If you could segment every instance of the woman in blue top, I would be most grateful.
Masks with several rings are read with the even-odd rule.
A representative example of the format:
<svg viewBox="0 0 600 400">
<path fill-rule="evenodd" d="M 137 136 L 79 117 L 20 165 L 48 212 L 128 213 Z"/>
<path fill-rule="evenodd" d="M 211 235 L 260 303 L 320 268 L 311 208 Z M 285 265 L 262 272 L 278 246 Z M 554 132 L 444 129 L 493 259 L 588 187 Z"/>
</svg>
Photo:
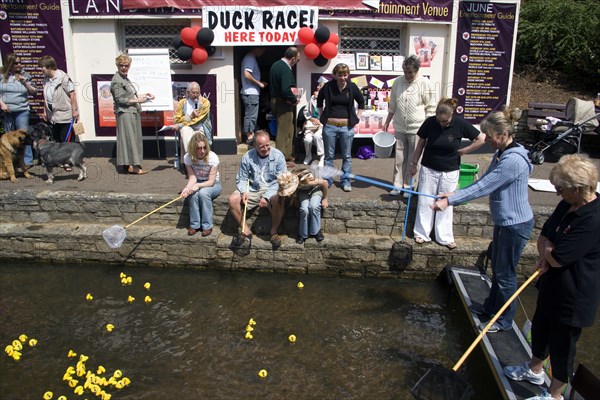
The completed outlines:
<svg viewBox="0 0 600 400">
<path fill-rule="evenodd" d="M 513 139 L 515 125 L 520 115 L 520 109 L 493 112 L 480 123 L 481 131 L 486 134 L 485 140 L 495 151 L 490 166 L 483 176 L 473 184 L 456 192 L 440 194 L 441 199 L 436 201 L 433 206 L 434 210 L 444 211 L 449 205 L 454 205 L 489 195 L 490 212 L 494 225 L 491 264 L 493 269 L 492 286 L 488 297 L 482 306 L 472 305 L 471 311 L 484 316 L 493 316 L 517 289 L 516 268 L 523 250 L 530 237 L 534 223 L 532 210 L 528 200 L 528 178 L 533 169 L 528 157 L 527 150 Z M 516 305 L 514 301 L 511 305 L 488 331 L 490 333 L 510 329 L 516 309 Z"/>
<path fill-rule="evenodd" d="M 457 116 L 453 116 L 457 103 L 456 99 L 447 99 L 441 99 L 437 106 L 435 116 L 427 118 L 417 132 L 418 141 L 410 162 L 409 172 L 413 177 L 417 172 L 417 164 L 423 152 L 418 186 L 421 192 L 433 195 L 444 192 L 452 192 L 456 190 L 459 178 L 460 164 L 460 157 L 477 149 L 485 143 L 485 134 L 479 132 L 474 126 Z M 456 247 L 452 228 L 453 216 L 453 207 L 449 206 L 446 210 L 437 212 L 432 210 L 433 198 L 420 196 L 418 200 L 417 214 L 414 231 L 414 238 L 416 243 L 422 243 L 431 241 L 430 233 L 434 228 L 436 241 L 452 250 Z M 462 138 L 469 139 L 472 143 L 465 147 L 460 148 Z"/>
<path fill-rule="evenodd" d="M 31 83 L 31 76 L 22 70 L 20 58 L 16 54 L 12 53 L 7 55 L 6 60 L 0 71 L 2 77 L 0 83 L 0 108 L 2 112 L 4 131 L 6 132 L 18 129 L 28 130 L 29 126 L 29 117 L 30 113 L 29 96 L 35 94 L 36 89 Z M 25 165 L 33 165 L 33 158 L 31 146 L 27 145 L 25 149 Z"/>
</svg>

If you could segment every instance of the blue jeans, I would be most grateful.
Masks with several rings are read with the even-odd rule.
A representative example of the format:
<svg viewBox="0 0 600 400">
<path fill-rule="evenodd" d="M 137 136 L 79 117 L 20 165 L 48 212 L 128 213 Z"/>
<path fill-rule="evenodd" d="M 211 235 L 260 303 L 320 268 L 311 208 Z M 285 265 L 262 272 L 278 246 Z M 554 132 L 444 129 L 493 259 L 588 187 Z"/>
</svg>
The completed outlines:
<svg viewBox="0 0 600 400">
<path fill-rule="evenodd" d="M 255 131 L 259 110 L 259 95 L 250 95 L 242 94 L 242 101 L 244 105 L 243 133 L 250 133 Z"/>
<path fill-rule="evenodd" d="M 3 122 L 5 132 L 12 131 L 18 129 L 22 129 L 27 131 L 29 127 L 29 120 L 30 110 L 24 110 L 22 111 L 12 112 L 8 113 L 4 113 L 4 118 Z M 26 145 L 25 150 L 24 157 L 24 161 L 26 165 L 33 165 L 33 153 L 31 145 Z"/>
<path fill-rule="evenodd" d="M 197 230 L 201 229 L 206 230 L 213 227 L 213 200 L 220 195 L 222 188 L 220 182 L 216 182 L 212 187 L 204 187 L 188 197 L 188 202 L 190 222 L 190 227 Z"/>
<path fill-rule="evenodd" d="M 310 235 L 315 236 L 321 228 L 321 212 L 322 190 L 312 190 L 299 190 L 299 195 L 300 207 L 299 211 L 300 215 L 299 226 L 299 237 L 306 239 Z"/>
<path fill-rule="evenodd" d="M 495 314 L 517 290 L 517 285 L 516 268 L 523 250 L 531 235 L 534 223 L 533 219 L 526 222 L 509 226 L 494 226 L 491 262 L 493 272 L 491 289 L 488 297 L 483 304 L 483 308 L 486 314 L 491 315 Z M 513 319 L 516 311 L 516 301 L 513 302 L 496 322 L 503 331 L 511 328 Z"/>
<path fill-rule="evenodd" d="M 339 139 L 340 151 L 342 158 L 342 170 L 343 174 L 341 178 L 341 187 L 350 186 L 350 180 L 348 176 L 352 170 L 352 161 L 351 152 L 354 135 L 353 127 L 344 126 L 340 127 L 332 125 L 326 124 L 323 130 L 323 138 L 325 150 L 325 166 L 333 166 L 333 162 L 335 151 L 336 140 Z M 332 180 L 333 179 L 329 177 L 328 181 L 331 186 Z"/>
</svg>

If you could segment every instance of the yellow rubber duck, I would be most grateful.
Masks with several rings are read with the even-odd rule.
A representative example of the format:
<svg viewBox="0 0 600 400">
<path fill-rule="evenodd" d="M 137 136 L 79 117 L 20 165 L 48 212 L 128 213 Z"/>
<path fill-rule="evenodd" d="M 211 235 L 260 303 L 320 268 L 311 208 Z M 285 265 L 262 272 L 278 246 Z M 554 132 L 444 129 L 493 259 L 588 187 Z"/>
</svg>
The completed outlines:
<svg viewBox="0 0 600 400">
<path fill-rule="evenodd" d="M 75 388 L 78 384 L 78 380 L 74 379 L 70 379 L 68 382 L 68 383 L 71 388 Z"/>
<path fill-rule="evenodd" d="M 297 287 L 300 289 L 304 288 L 304 284 L 302 282 L 298 282 Z"/>
<path fill-rule="evenodd" d="M 28 343 L 30 347 L 34 347 L 36 346 L 38 342 L 37 339 L 31 338 L 33 339 L 30 339 Z"/>
<path fill-rule="evenodd" d="M 126 279 L 127 285 L 131 285 L 133 280 L 131 276 L 128 276 Z"/>
<path fill-rule="evenodd" d="M 127 300 L 129 303 L 133 303 L 135 300 L 135 298 L 133 296 L 129 295 L 127 299 Z"/>
<path fill-rule="evenodd" d="M 152 302 L 152 298 L 151 297 L 147 295 L 146 297 L 145 295 L 144 302 L 147 304 L 151 302 Z"/>
<path fill-rule="evenodd" d="M 12 345 L 8 345 L 6 346 L 4 351 L 6 352 L 8 356 L 12 356 L 13 350 L 14 352 L 14 347 Z"/>
<path fill-rule="evenodd" d="M 90 357 L 83 354 L 80 355 L 80 360 L 82 363 L 86 362 L 89 358 Z"/>
<path fill-rule="evenodd" d="M 106 329 L 108 332 L 112 332 L 114 329 L 114 325 L 109 323 L 109 324 L 106 325 Z"/>
<path fill-rule="evenodd" d="M 109 383 L 107 384 L 110 384 L 114 386 L 117 382 L 117 379 L 113 376 L 109 378 L 107 382 Z"/>
<path fill-rule="evenodd" d="M 125 277 L 121 279 L 121 283 L 123 286 L 127 285 L 127 278 Z"/>
<path fill-rule="evenodd" d="M 250 325 L 247 325 L 245 329 L 247 333 L 248 332 L 251 332 L 255 329 Z"/>
<path fill-rule="evenodd" d="M 256 325 L 256 321 L 252 318 L 251 317 L 248 323 L 248 325 Z"/>
<path fill-rule="evenodd" d="M 294 334 L 290 334 L 292 335 L 289 335 L 288 339 L 290 343 L 295 343 L 297 338 L 296 337 Z"/>
<path fill-rule="evenodd" d="M 67 382 L 71 380 L 72 379 L 72 375 L 67 373 L 66 372 L 63 376 L 62 380 Z"/>
<path fill-rule="evenodd" d="M 57 400 L 67 400 L 67 397 L 63 395 L 62 395 L 58 397 Z"/>
<path fill-rule="evenodd" d="M 92 297 L 91 293 L 88 293 L 86 296 L 86 300 L 88 301 L 92 301 L 93 299 L 93 295 Z"/>
<path fill-rule="evenodd" d="M 48 391 L 44 393 L 43 398 L 45 400 L 51 400 L 53 397 L 53 392 L 49 391 Z"/>
<path fill-rule="evenodd" d="M 78 386 L 74 389 L 74 393 L 78 395 L 82 395 L 84 392 L 84 388 L 82 386 Z"/>
<path fill-rule="evenodd" d="M 106 393 L 102 396 L 102 400 L 111 400 L 112 395 L 107 393 Z"/>
<path fill-rule="evenodd" d="M 258 372 L 258 376 L 262 379 L 266 378 L 268 376 L 268 372 L 264 369 L 263 369 Z"/>
<path fill-rule="evenodd" d="M 128 276 L 123 272 L 121 272 L 119 276 L 121 279 L 125 278 Z"/>
<path fill-rule="evenodd" d="M 18 340 L 14 340 L 12 343 L 13 349 L 17 351 L 21 351 L 22 349 L 22 345 L 20 341 Z"/>
<path fill-rule="evenodd" d="M 66 371 L 66 373 L 71 375 L 75 373 L 75 370 L 73 366 L 69 366 Z"/>
<path fill-rule="evenodd" d="M 22 355 L 19 351 L 15 351 L 12 353 L 12 357 L 14 361 L 20 361 Z"/>
<path fill-rule="evenodd" d="M 251 332 L 246 332 L 245 337 L 245 338 L 250 340 L 253 339 L 253 334 L 252 336 Z"/>
<path fill-rule="evenodd" d="M 117 369 L 117 370 L 114 371 L 113 376 L 118 379 L 120 379 L 122 376 L 122 371 Z"/>
<path fill-rule="evenodd" d="M 144 285 L 144 287 L 146 290 L 150 290 L 151 286 L 152 285 L 148 282 L 147 281 Z"/>
<path fill-rule="evenodd" d="M 97 370 L 97 374 L 100 375 L 104 373 L 105 372 L 106 372 L 105 366 L 104 368 L 101 364 L 100 366 L 98 366 Z"/>
<path fill-rule="evenodd" d="M 25 343 L 27 341 L 28 337 L 26 334 L 22 334 L 19 336 L 19 340 L 23 343 Z"/>
<path fill-rule="evenodd" d="M 125 385 L 124 384 L 122 381 L 117 381 L 119 382 L 116 382 L 115 386 L 117 389 L 121 389 L 124 388 Z"/>
<path fill-rule="evenodd" d="M 122 380 L 125 386 L 129 385 L 131 382 L 131 380 L 129 378 L 125 377 L 124 376 Z"/>
<path fill-rule="evenodd" d="M 108 381 L 105 377 L 101 377 L 99 384 L 99 385 L 103 386 L 107 386 L 108 385 Z"/>
<path fill-rule="evenodd" d="M 101 381 L 101 378 L 98 376 L 94 375 L 92 378 L 92 381 L 95 385 L 99 385 Z"/>
<path fill-rule="evenodd" d="M 76 354 L 73 350 L 69 350 L 67 357 L 70 358 L 76 357 L 77 356 L 77 352 Z"/>
</svg>

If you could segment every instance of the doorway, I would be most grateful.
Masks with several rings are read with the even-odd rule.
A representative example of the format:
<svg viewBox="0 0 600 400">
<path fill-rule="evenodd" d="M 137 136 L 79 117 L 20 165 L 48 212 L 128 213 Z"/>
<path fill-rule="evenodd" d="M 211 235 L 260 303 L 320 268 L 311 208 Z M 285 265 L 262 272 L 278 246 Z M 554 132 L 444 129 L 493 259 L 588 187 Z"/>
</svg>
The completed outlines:
<svg viewBox="0 0 600 400">
<path fill-rule="evenodd" d="M 241 99 L 241 63 L 243 58 L 250 50 L 257 46 L 235 46 L 233 55 L 234 65 L 234 78 L 236 93 L 236 116 L 236 137 L 239 144 L 245 141 L 245 132 L 242 132 L 244 113 L 244 108 Z M 257 58 L 258 63 L 261 75 L 260 81 L 269 82 L 269 73 L 271 65 L 283 57 L 285 50 L 290 46 L 264 46 L 266 50 L 261 57 Z M 270 134 L 269 121 L 266 115 L 270 113 L 270 101 L 269 90 L 268 86 L 265 90 L 261 90 L 259 112 L 257 121 L 256 130 L 262 129 L 267 130 Z M 293 72 L 295 76 L 295 68 Z"/>
</svg>

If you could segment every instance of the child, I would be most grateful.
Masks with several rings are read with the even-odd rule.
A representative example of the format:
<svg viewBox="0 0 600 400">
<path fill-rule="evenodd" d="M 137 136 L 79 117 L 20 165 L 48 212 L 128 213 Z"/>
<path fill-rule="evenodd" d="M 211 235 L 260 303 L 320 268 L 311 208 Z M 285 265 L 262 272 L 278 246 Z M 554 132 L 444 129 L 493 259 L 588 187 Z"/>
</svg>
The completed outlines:
<svg viewBox="0 0 600 400">
<path fill-rule="evenodd" d="M 321 208 L 326 209 L 328 206 L 327 194 L 328 190 L 328 182 L 323 179 L 318 179 L 314 177 L 310 170 L 304 169 L 291 171 L 298 176 L 299 183 L 297 193 L 300 209 L 299 235 L 295 242 L 302 245 L 308 237 L 313 236 L 318 243 L 324 240 L 324 236 L 321 227 Z"/>
<path fill-rule="evenodd" d="M 323 86 L 323 83 L 319 83 L 312 95 L 309 102 L 305 108 L 304 106 L 304 117 L 306 121 L 303 126 L 304 141 L 306 156 L 303 163 L 306 165 L 310 164 L 312 157 L 312 144 L 314 143 L 317 149 L 317 154 L 319 157 L 319 166 L 323 166 L 324 162 L 324 147 L 322 134 L 323 126 L 319 120 L 319 113 L 317 107 L 317 98 L 319 91 Z"/>
</svg>

